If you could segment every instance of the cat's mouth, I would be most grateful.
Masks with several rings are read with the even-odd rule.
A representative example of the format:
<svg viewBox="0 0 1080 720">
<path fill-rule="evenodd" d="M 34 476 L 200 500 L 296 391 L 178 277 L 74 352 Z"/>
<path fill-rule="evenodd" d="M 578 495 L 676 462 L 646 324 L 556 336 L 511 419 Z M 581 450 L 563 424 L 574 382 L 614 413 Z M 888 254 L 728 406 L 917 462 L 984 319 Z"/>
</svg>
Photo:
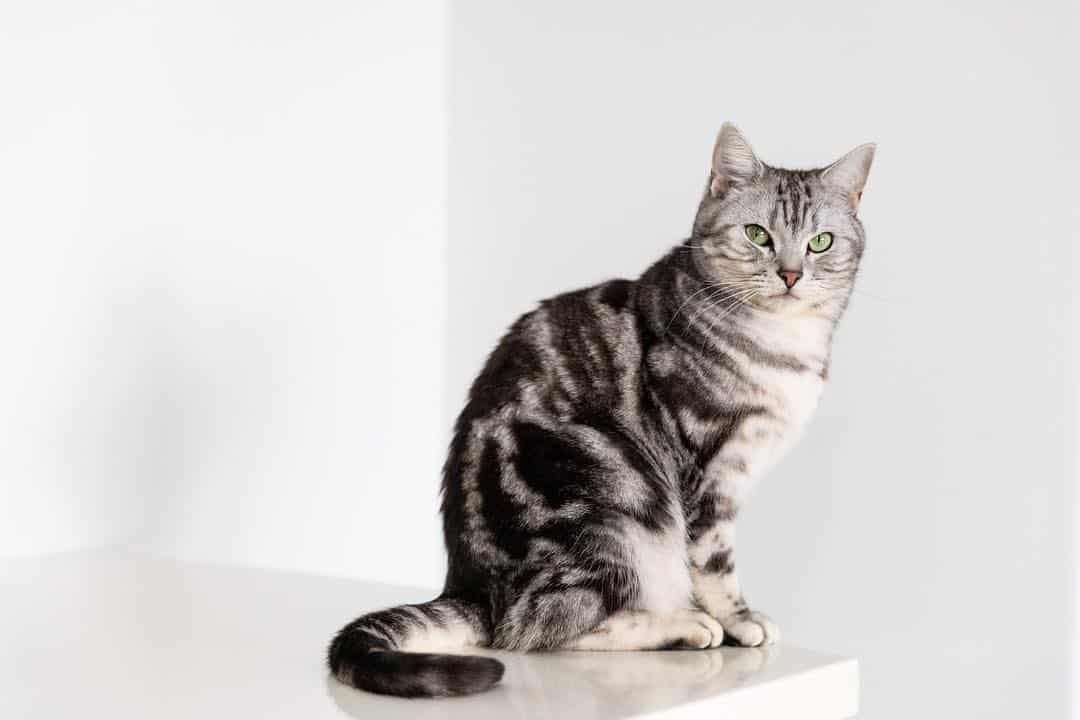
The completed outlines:
<svg viewBox="0 0 1080 720">
<path fill-rule="evenodd" d="M 807 299 L 804 295 L 790 289 L 785 291 L 777 292 L 773 294 L 760 296 L 759 305 L 761 308 L 774 312 L 787 312 L 798 311 L 803 307 L 807 305 Z"/>
</svg>

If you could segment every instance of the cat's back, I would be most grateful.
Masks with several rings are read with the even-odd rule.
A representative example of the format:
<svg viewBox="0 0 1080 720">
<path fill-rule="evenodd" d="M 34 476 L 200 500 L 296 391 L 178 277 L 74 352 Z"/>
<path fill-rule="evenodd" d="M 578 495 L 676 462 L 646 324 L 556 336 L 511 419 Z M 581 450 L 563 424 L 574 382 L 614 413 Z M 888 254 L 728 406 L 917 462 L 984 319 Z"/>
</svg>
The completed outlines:
<svg viewBox="0 0 1080 720">
<path fill-rule="evenodd" d="M 520 317 L 496 346 L 473 385 L 465 415 L 474 417 L 513 408 L 514 412 L 541 413 L 566 421 L 598 407 L 616 407 L 636 392 L 642 354 L 638 321 L 634 308 L 635 281 L 614 279 L 597 285 L 561 294 L 540 302 L 537 308 Z"/>
<path fill-rule="evenodd" d="M 458 418 L 443 475 L 444 532 L 450 556 L 447 590 L 462 594 L 494 569 L 515 568 L 530 555 L 536 534 L 569 548 L 590 519 L 613 512 L 628 501 L 663 512 L 667 507 L 655 487 L 657 474 L 640 447 L 641 428 L 637 422 L 642 352 L 634 303 L 635 282 L 613 279 L 599 285 L 555 296 L 519 318 L 497 344 L 471 388 L 469 399 Z"/>
</svg>

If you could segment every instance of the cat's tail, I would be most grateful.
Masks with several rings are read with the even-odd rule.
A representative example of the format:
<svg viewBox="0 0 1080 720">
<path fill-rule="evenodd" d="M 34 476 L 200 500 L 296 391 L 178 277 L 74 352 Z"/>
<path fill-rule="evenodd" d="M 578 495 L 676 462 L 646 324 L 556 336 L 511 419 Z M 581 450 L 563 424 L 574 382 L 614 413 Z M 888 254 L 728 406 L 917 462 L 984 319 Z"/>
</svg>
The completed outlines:
<svg viewBox="0 0 1080 720">
<path fill-rule="evenodd" d="M 370 692 L 407 697 L 431 697 L 464 695 L 484 691 L 495 685 L 503 675 L 504 665 L 494 658 L 446 653 L 472 646 L 485 646 L 490 643 L 491 627 L 482 607 L 456 599 L 439 598 L 426 603 L 395 607 L 361 616 L 339 631 L 328 648 L 327 661 L 332 674 L 343 683 Z"/>
</svg>

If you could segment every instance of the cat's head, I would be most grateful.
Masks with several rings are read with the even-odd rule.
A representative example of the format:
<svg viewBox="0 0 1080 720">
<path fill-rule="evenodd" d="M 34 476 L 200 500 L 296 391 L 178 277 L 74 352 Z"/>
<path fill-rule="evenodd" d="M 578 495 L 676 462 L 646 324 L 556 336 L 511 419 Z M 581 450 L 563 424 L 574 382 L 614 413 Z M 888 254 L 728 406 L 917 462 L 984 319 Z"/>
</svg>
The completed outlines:
<svg viewBox="0 0 1080 720">
<path fill-rule="evenodd" d="M 789 170 L 771 167 L 761 162 L 735 126 L 727 122 L 721 129 L 714 150 L 710 178 L 695 221 L 692 246 L 696 263 L 707 279 L 727 288 L 734 298 L 760 308 L 781 312 L 840 312 L 851 291 L 864 245 L 864 231 L 856 212 L 875 152 L 874 144 L 861 145 L 827 167 L 810 170 Z"/>
</svg>

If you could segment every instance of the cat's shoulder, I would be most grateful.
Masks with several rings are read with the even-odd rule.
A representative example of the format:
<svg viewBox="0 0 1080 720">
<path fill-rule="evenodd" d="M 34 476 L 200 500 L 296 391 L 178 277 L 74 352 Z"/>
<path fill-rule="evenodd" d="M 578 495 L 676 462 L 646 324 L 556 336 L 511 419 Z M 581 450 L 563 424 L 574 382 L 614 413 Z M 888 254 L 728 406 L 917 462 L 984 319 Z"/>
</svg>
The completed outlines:
<svg viewBox="0 0 1080 720">
<path fill-rule="evenodd" d="M 534 310 L 522 316 L 517 325 L 519 329 L 527 333 L 542 328 L 560 331 L 586 331 L 588 327 L 598 329 L 610 326 L 623 326 L 633 318 L 635 310 L 634 296 L 637 282 L 625 279 L 612 279 L 598 284 L 570 291 L 542 300 Z"/>
<path fill-rule="evenodd" d="M 619 278 L 614 278 L 598 284 L 562 293 L 551 298 L 541 301 L 540 308 L 567 308 L 586 305 L 600 305 L 610 310 L 618 311 L 631 309 L 635 281 Z"/>
</svg>

